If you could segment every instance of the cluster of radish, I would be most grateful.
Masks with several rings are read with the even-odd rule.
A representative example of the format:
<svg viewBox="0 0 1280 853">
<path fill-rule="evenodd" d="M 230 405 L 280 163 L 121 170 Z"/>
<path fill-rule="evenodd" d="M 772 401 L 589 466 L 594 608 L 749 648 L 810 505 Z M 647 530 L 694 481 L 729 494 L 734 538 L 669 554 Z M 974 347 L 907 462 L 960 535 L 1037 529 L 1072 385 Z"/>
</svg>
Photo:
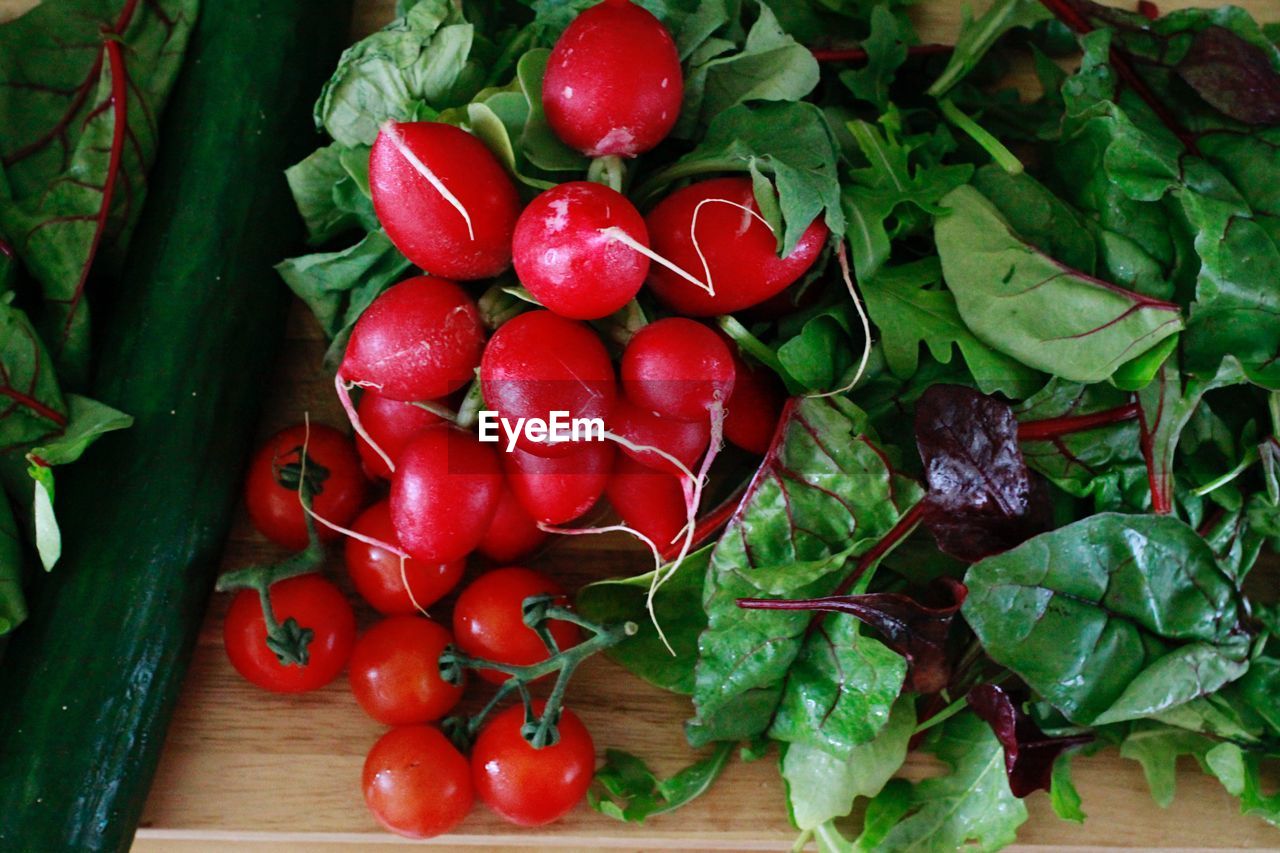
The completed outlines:
<svg viewBox="0 0 1280 853">
<path fill-rule="evenodd" d="M 829 234 L 821 221 L 813 222 L 788 257 L 777 257 L 777 238 L 757 207 L 750 178 L 702 179 L 672 192 L 643 214 L 620 191 L 589 181 L 565 182 L 524 203 L 512 178 L 483 143 L 457 127 L 435 122 L 386 123 L 373 146 L 369 173 L 375 211 L 389 238 L 424 273 L 389 287 L 354 326 L 335 384 L 358 436 L 345 454 L 319 450 L 343 438 L 313 426 L 308 452 L 328 473 L 311 511 L 326 535 L 347 534 L 346 555 L 356 589 L 385 618 L 356 642 L 354 620 L 324 641 L 352 648 L 352 679 L 362 706 L 394 729 L 370 753 L 365 794 L 379 819 L 396 832 L 424 836 L 447 831 L 467 812 L 472 794 L 519 823 L 555 819 L 584 795 L 591 766 L 554 798 L 557 806 L 536 821 L 520 820 L 474 760 L 465 795 L 442 793 L 386 804 L 395 775 L 456 750 L 429 724 L 449 711 L 462 689 L 440 687 L 436 660 L 447 643 L 492 660 L 548 654 L 519 620 L 519 600 L 536 592 L 560 594 L 554 582 L 516 564 L 542 547 L 549 535 L 625 528 L 666 558 L 686 554 L 693 543 L 703 484 L 723 438 L 750 452 L 765 453 L 775 428 L 783 393 L 775 376 L 742 360 L 734 344 L 699 319 L 753 307 L 780 293 L 814 264 Z M 571 146 L 592 157 L 631 158 L 650 150 L 669 133 L 679 113 L 684 82 L 672 37 L 657 19 L 628 0 L 606 0 L 580 14 L 552 50 L 542 91 L 546 116 L 557 135 Z M 509 453 L 505 444 L 482 443 L 462 413 L 477 401 L 508 422 L 551 418 L 553 411 L 606 424 L 605 440 L 554 442 L 520 434 Z M 513 267 L 520 282 L 541 306 L 488 329 L 472 294 L 460 283 L 492 278 Z M 670 315 L 642 326 L 619 349 L 592 324 L 627 307 L 645 285 Z M 485 647 L 467 627 L 467 599 L 506 601 L 509 637 Z M 424 617 L 463 575 L 464 563 L 473 553 L 500 567 L 477 579 L 457 600 L 452 632 Z M 421 701 L 379 695 L 379 687 L 357 683 L 369 668 L 366 657 L 395 657 L 401 674 L 394 680 Z M 301 443 L 301 435 L 277 439 L 254 466 L 279 470 L 279 453 Z M 306 544 L 305 516 L 293 493 L 292 537 L 275 537 L 296 548 Z M 389 482 L 388 495 L 357 515 L 369 480 Z M 351 470 L 360 480 L 355 499 L 337 501 L 339 474 Z M 342 669 L 296 676 L 301 690 L 327 682 Z M 599 527 L 597 506 L 605 499 L 622 521 Z M 272 534 L 269 512 L 250 506 L 256 524 Z M 457 801 L 459 807 L 442 818 L 429 802 Z M 255 600 L 233 602 L 251 623 Z M 414 783 L 434 791 L 431 773 L 418 773 Z M 288 669 L 262 650 L 263 664 Z M 262 646 L 261 614 L 251 627 Z"/>
</svg>

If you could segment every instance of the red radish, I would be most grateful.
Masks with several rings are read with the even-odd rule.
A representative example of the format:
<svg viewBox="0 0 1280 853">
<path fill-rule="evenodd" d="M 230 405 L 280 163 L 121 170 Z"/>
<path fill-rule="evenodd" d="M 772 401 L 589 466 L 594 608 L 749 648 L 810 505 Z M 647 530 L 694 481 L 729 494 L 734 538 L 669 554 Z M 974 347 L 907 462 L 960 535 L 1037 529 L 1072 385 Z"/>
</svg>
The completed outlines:
<svg viewBox="0 0 1280 853">
<path fill-rule="evenodd" d="M 339 373 L 345 381 L 377 391 L 382 397 L 405 402 L 433 400 L 448 395 L 471 380 L 484 348 L 484 327 L 474 301 L 458 285 L 442 279 L 420 276 L 401 281 L 380 295 L 362 314 L 353 329 Z"/>
<path fill-rule="evenodd" d="M 560 524 L 579 517 L 591 509 L 603 493 L 611 471 L 615 455 L 612 443 L 604 441 L 574 443 L 569 454 L 552 458 L 535 455 L 517 448 L 502 456 L 502 463 L 511 489 L 521 504 L 536 521 L 546 524 Z"/>
<path fill-rule="evenodd" d="M 504 484 L 497 508 L 486 532 L 477 549 L 483 555 L 496 563 L 510 563 L 526 557 L 543 544 L 549 534 L 539 528 L 537 522 L 518 500 L 509 484 Z"/>
<path fill-rule="evenodd" d="M 741 449 L 759 455 L 765 455 L 772 441 L 786 397 L 785 389 L 775 373 L 763 366 L 750 364 L 738 353 L 736 344 L 729 341 L 728 345 L 734 360 L 735 372 L 735 384 L 726 406 L 724 433 L 727 440 Z"/>
<path fill-rule="evenodd" d="M 706 422 L 711 409 L 728 401 L 734 385 L 733 355 L 717 333 L 697 322 L 683 318 L 668 318 L 644 326 L 628 343 L 621 362 L 622 381 L 626 397 L 644 409 L 676 420 Z"/>
<path fill-rule="evenodd" d="M 372 440 L 394 463 L 407 443 L 422 430 L 442 422 L 440 417 L 412 403 L 397 401 L 383 396 L 372 390 L 366 390 L 362 395 L 357 411 L 363 429 Z M 370 442 L 357 434 L 356 446 L 365 470 L 370 476 L 389 479 L 392 471 Z"/>
<path fill-rule="evenodd" d="M 639 447 L 653 447 L 674 457 L 688 470 L 692 470 L 709 444 L 709 425 L 707 417 L 697 421 L 684 422 L 654 414 L 623 397 L 616 403 L 609 422 L 610 430 L 630 444 L 620 444 L 624 453 L 648 467 L 675 476 L 682 476 L 685 472 L 657 452 L 635 449 Z"/>
<path fill-rule="evenodd" d="M 610 504 L 625 523 L 646 536 L 661 550 L 673 542 L 685 527 L 687 520 L 687 509 L 683 490 L 679 480 L 674 476 L 656 471 L 630 458 L 620 458 L 615 464 L 613 473 L 606 488 L 606 495 Z"/>
<path fill-rule="evenodd" d="M 480 368 L 483 395 L 486 402 L 500 417 L 514 423 L 520 419 L 538 418 L 550 422 L 552 412 L 567 412 L 569 418 L 607 418 L 616 397 L 616 383 L 609 355 L 595 332 L 585 325 L 562 318 L 548 311 L 534 311 L 517 316 L 503 325 L 494 333 L 485 349 Z M 572 446 L 565 442 L 533 441 L 521 432 L 518 446 L 541 455 L 563 455 L 572 451 Z"/>
<path fill-rule="evenodd" d="M 441 426 L 424 431 L 405 448 L 392 481 L 390 497 L 391 515 L 401 546 L 415 559 L 431 563 L 449 562 L 462 558 L 477 547 L 487 530 L 498 503 L 502 485 L 502 477 L 496 452 L 469 433 L 453 427 Z"/>
<path fill-rule="evenodd" d="M 516 224 L 513 245 L 514 268 L 520 280 L 543 306 L 562 316 L 580 320 L 601 318 L 620 309 L 637 294 L 649 270 L 649 259 L 633 246 L 648 247 L 648 236 L 643 217 L 623 195 L 600 184 L 584 181 L 564 183 L 539 195 L 524 210 Z"/>
<path fill-rule="evenodd" d="M 663 266 L 651 266 L 648 283 L 660 299 L 679 313 L 690 316 L 709 316 L 733 312 L 764 302 L 800 278 L 815 263 L 830 232 L 820 218 L 810 224 L 791 253 L 783 259 L 776 256 L 777 237 L 760 215 L 750 178 L 734 177 L 702 181 L 673 192 L 656 205 L 646 218 L 652 250 L 709 287 L 711 292 Z"/>
<path fill-rule="evenodd" d="M 671 131 L 680 113 L 683 94 L 683 80 L 679 54 L 670 33 L 651 13 L 627 0 L 606 0 L 580 13 L 558 39 L 549 57 L 541 95 L 548 122 L 559 137 L 572 147 L 592 157 L 612 155 L 630 158 L 653 148 Z"/>
<path fill-rule="evenodd" d="M 375 541 L 397 543 L 397 535 L 391 517 L 389 502 L 384 499 L 365 510 L 352 525 L 352 530 L 360 538 L 348 537 L 345 543 L 345 560 L 350 578 L 358 594 L 376 610 L 385 615 L 410 615 L 430 606 L 447 594 L 456 586 L 464 571 L 464 560 L 436 563 L 407 558 L 402 561 L 396 553 L 371 543 Z"/>
<path fill-rule="evenodd" d="M 501 164 L 481 141 L 455 126 L 436 122 L 386 123 L 381 129 L 370 154 L 370 186 L 375 213 L 391 241 L 410 261 L 432 275 L 469 281 L 491 277 L 505 270 L 511 261 L 511 237 L 521 204 L 515 185 Z"/>
</svg>

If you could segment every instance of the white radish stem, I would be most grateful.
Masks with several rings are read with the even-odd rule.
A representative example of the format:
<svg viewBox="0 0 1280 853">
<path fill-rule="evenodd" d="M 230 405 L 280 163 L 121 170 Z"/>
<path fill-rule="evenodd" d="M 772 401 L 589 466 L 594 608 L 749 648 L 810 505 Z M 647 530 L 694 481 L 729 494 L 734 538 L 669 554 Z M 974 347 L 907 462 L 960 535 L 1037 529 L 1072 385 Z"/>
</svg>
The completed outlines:
<svg viewBox="0 0 1280 853">
<path fill-rule="evenodd" d="M 475 235 L 470 215 L 458 198 L 448 189 L 440 179 L 409 147 L 396 123 L 389 120 L 382 125 L 381 130 L 396 149 L 433 188 L 463 217 L 468 229 L 469 238 L 474 241 Z"/>
<path fill-rule="evenodd" d="M 704 283 L 673 262 L 655 252 L 629 235 L 626 231 L 617 226 L 611 226 L 599 230 L 602 235 L 622 243 L 637 252 L 664 267 L 713 296 L 715 288 L 709 283 Z"/>
<path fill-rule="evenodd" d="M 822 398 L 846 393 L 852 390 L 858 383 L 864 374 L 871 349 L 871 333 L 869 321 L 855 288 L 846 252 L 843 239 L 838 245 L 836 254 L 843 280 L 847 288 L 859 317 L 864 334 L 864 341 L 862 353 L 858 368 L 852 380 L 843 387 L 832 391 L 810 395 L 814 398 Z"/>
<path fill-rule="evenodd" d="M 360 383 L 347 383 L 340 374 L 336 374 L 335 379 L 335 388 L 340 402 L 354 430 L 377 454 L 393 474 L 396 469 L 395 464 L 389 456 L 371 436 L 363 426 L 357 411 L 351 399 L 349 389 Z"/>
</svg>

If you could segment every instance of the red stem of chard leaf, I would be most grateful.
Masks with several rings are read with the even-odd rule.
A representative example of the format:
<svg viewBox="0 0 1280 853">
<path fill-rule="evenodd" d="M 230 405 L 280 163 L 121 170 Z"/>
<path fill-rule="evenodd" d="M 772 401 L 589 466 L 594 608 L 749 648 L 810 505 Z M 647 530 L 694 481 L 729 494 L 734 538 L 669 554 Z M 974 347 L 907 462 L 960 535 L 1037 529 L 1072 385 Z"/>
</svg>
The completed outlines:
<svg viewBox="0 0 1280 853">
<path fill-rule="evenodd" d="M 29 395 L 17 390 L 10 385 L 0 385 L 0 395 L 8 398 L 21 406 L 30 410 L 37 415 L 56 424 L 61 428 L 65 428 L 67 421 L 66 417 L 62 414 Z"/>
<path fill-rule="evenodd" d="M 1173 114 L 1156 96 L 1137 72 L 1126 54 L 1113 45 L 1110 49 L 1110 60 L 1119 78 L 1127 85 L 1148 105 L 1159 119 L 1190 153 L 1200 156 L 1194 135 L 1181 125 Z M 1091 32 L 1094 28 L 1085 17 L 1072 6 L 1069 0 L 1040 0 L 1043 5 L 1066 26 L 1081 35 Z"/>
<path fill-rule="evenodd" d="M 817 62 L 865 62 L 869 60 L 869 54 L 865 49 L 858 47 L 848 48 L 811 48 L 811 52 Z M 931 43 L 908 46 L 907 51 L 908 56 L 927 56 L 949 54 L 955 50 L 953 45 Z"/>
<path fill-rule="evenodd" d="M 899 519 L 897 523 L 869 550 L 860 557 L 854 570 L 831 595 L 838 596 L 847 594 L 866 571 L 914 531 L 923 519 L 926 511 L 926 500 L 921 500 Z"/>
<path fill-rule="evenodd" d="M 1138 413 L 1138 418 L 1141 430 L 1140 439 L 1140 447 L 1147 467 L 1149 488 L 1152 502 L 1152 512 L 1158 515 L 1168 515 L 1173 511 L 1170 479 L 1161 471 L 1161 467 L 1155 456 L 1154 425 L 1148 424 L 1146 415 L 1140 406 Z M 1158 410 L 1156 416 L 1157 423 L 1162 413 Z M 1164 381 L 1162 373 L 1158 381 Z M 1163 398 L 1159 408 L 1163 409 Z"/>
<path fill-rule="evenodd" d="M 1136 401 L 1123 406 L 1087 414 L 1043 419 L 1023 422 L 1018 425 L 1018 440 L 1025 441 L 1048 440 L 1070 434 L 1089 430 L 1133 419 L 1139 416 L 1140 406 Z"/>
<path fill-rule="evenodd" d="M 690 549 L 697 548 L 710 539 L 713 534 L 727 523 L 736 511 L 749 484 L 745 482 L 740 485 L 721 503 L 702 518 L 697 521 Z M 676 541 L 660 547 L 660 556 L 668 562 L 678 556 L 682 546 L 684 538 L 682 534 Z"/>
</svg>

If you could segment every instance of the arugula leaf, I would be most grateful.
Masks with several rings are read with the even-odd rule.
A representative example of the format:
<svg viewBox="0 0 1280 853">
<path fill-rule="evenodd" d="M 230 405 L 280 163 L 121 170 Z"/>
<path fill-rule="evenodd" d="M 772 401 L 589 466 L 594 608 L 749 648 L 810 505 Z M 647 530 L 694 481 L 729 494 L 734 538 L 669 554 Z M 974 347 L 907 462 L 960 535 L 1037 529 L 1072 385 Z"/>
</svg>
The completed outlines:
<svg viewBox="0 0 1280 853">
<path fill-rule="evenodd" d="M 368 147 L 345 148 L 335 143 L 317 150 L 303 160 L 286 170 L 285 174 L 298 209 L 307 227 L 309 242 L 314 245 L 324 243 L 341 234 L 359 228 L 370 232 L 379 228 L 368 190 Z"/>
<path fill-rule="evenodd" d="M 13 245 L 27 270 L 38 281 L 45 304 L 37 321 L 64 384 L 74 389 L 87 381 L 90 340 L 89 307 L 85 295 L 99 253 L 114 267 L 119 264 L 145 197 L 145 175 L 157 148 L 158 115 L 177 73 L 196 10 L 196 0 L 171 0 L 122 4 L 115 0 L 49 0 L 0 29 L 0 230 L 14 237 Z"/>
<path fill-rule="evenodd" d="M 954 348 L 958 349 L 980 390 L 987 394 L 999 392 L 1015 399 L 1025 397 L 1044 383 L 1041 374 L 988 346 L 972 334 L 960 318 L 953 296 L 945 290 L 933 287 L 941 281 L 941 269 L 936 257 L 881 269 L 875 274 L 860 281 L 860 288 L 871 320 L 880 332 L 885 361 L 893 374 L 903 380 L 913 376 L 918 369 L 920 344 L 924 344 L 934 359 L 944 364 L 951 364 Z"/>
<path fill-rule="evenodd" d="M 1213 746 L 1213 741 L 1199 734 L 1158 724 L 1140 723 L 1135 725 L 1120 745 L 1120 756 L 1140 763 L 1153 799 L 1161 808 L 1167 808 L 1173 801 L 1176 782 L 1176 763 L 1179 756 L 1190 755 L 1202 761 L 1207 751 Z"/>
<path fill-rule="evenodd" d="M 1026 806 L 1010 791 L 1005 771 L 1003 749 L 990 728 L 970 712 L 955 715 L 939 728 L 940 732 L 926 748 L 950 767 L 948 775 L 926 779 L 912 786 L 907 815 L 879 840 L 876 850 L 951 851 L 964 848 L 995 850 L 1015 841 L 1017 828 L 1027 819 Z"/>
<path fill-rule="evenodd" d="M 0 637 L 8 633 L 24 621 L 27 611 L 22 585 L 23 573 L 23 553 L 17 525 L 5 492 L 0 489 Z"/>
<path fill-rule="evenodd" d="M 340 251 L 307 255 L 285 260 L 276 266 L 276 270 L 293 292 L 307 304 L 314 314 L 324 332 L 333 341 L 325 361 L 330 362 L 340 359 L 349 331 L 361 314 L 382 291 L 401 278 L 411 266 L 380 229 L 369 233 L 355 245 Z"/>
<path fill-rule="evenodd" d="M 821 391 L 842 386 L 842 377 L 857 363 L 850 338 L 852 332 L 847 303 L 824 311 L 808 319 L 801 328 L 800 332 L 780 345 L 777 350 L 778 360 L 791 378 L 805 390 Z"/>
<path fill-rule="evenodd" d="M 1010 30 L 1020 27 L 1028 28 L 1053 16 L 1038 0 L 997 0 L 980 18 L 974 20 L 968 7 L 964 7 L 960 33 L 956 40 L 955 48 L 946 67 L 926 92 L 933 97 L 943 96 L 974 69 L 996 42 Z"/>
<path fill-rule="evenodd" d="M 814 89 L 819 80 L 819 67 L 811 52 L 783 30 L 770 7 L 763 2 L 753 3 L 736 0 L 704 0 L 690 22 L 697 25 L 699 43 L 690 46 L 690 33 L 682 32 L 679 38 L 682 56 L 687 56 L 682 110 L 673 132 L 676 138 L 691 139 L 723 112 L 749 101 L 800 101 Z M 737 18 L 745 8 L 756 8 L 757 16 L 744 37 L 736 34 L 743 29 Z M 719 21 L 713 30 L 708 27 L 708 20 Z"/>
<path fill-rule="evenodd" d="M 1262 793 L 1263 784 L 1261 778 L 1261 759 L 1256 753 L 1247 753 L 1234 743 L 1220 743 L 1205 754 L 1204 762 L 1207 767 L 1220 781 L 1229 793 L 1241 799 L 1241 814 L 1258 816 L 1272 825 L 1280 826 L 1280 794 L 1266 795 Z"/>
<path fill-rule="evenodd" d="M 620 579 L 608 579 L 583 586 L 576 596 L 576 608 L 586 618 L 601 624 L 631 621 L 639 626 L 636 634 L 608 651 L 608 656 L 651 684 L 670 691 L 687 695 L 693 693 L 698 637 L 707 624 L 707 617 L 701 606 L 702 590 L 712 548 L 706 547 L 689 555 L 666 579 L 654 597 L 654 611 L 675 654 L 671 654 L 658 635 L 646 609 L 653 573 Z"/>
<path fill-rule="evenodd" d="M 476 57 L 472 56 L 476 35 L 474 27 L 464 19 L 460 6 L 446 0 L 420 0 L 403 16 L 345 50 L 334 73 L 322 90 L 314 110 L 317 127 L 325 130 L 339 144 L 350 147 L 373 144 L 380 126 L 387 120 L 410 120 L 418 118 L 423 105 L 434 111 L 468 103 L 482 87 L 490 70 Z"/>
<path fill-rule="evenodd" d="M 757 473 L 737 512 L 713 550 L 702 599 L 709 625 L 700 637 L 694 696 L 697 716 L 686 729 L 691 743 L 751 738 L 767 730 L 787 690 L 787 672 L 803 651 L 810 614 L 791 611 L 739 610 L 735 600 L 760 594 L 795 597 L 827 595 L 839 585 L 842 566 L 849 557 L 867 551 L 921 495 L 917 485 L 895 474 L 886 456 L 867 432 L 866 415 L 840 397 L 791 400 L 782 417 L 781 437 Z M 803 562 L 816 567 L 807 573 L 785 568 Z M 826 638 L 813 637 L 807 642 L 826 645 Z M 822 653 L 820 645 L 810 650 L 806 657 Z"/>
<path fill-rule="evenodd" d="M 1087 725 L 1123 721 L 1152 715 L 1209 693 L 1245 674 L 1250 641 L 1240 628 L 1238 593 L 1203 539 L 1181 521 L 1167 517 L 1100 513 L 1044 534 L 969 568 L 965 581 L 971 591 L 962 611 L 991 658 L 1014 672 L 1074 722 Z"/>
<path fill-rule="evenodd" d="M 868 57 L 864 67 L 842 71 L 839 78 L 854 96 L 875 105 L 882 113 L 889 108 L 889 88 L 897 70 L 907 58 L 907 40 L 915 38 L 909 24 L 904 24 L 891 10 L 888 4 L 876 4 L 872 10 L 870 20 L 870 34 L 860 42 Z"/>
<path fill-rule="evenodd" d="M 971 330 L 986 343 L 1028 365 L 1074 381 L 1095 382 L 1107 379 L 1118 367 L 1183 328 L 1178 306 L 1145 297 L 1078 272 L 1047 256 L 1014 233 L 993 204 L 971 186 L 961 186 L 941 200 L 952 211 L 935 223 L 935 235 L 947 285 L 955 296 L 960 315 Z"/>
<path fill-rule="evenodd" d="M 908 694 L 899 697 L 893 705 L 887 721 L 873 739 L 855 746 L 844 755 L 834 754 L 817 745 L 805 743 L 793 743 L 786 747 L 781 760 L 781 772 L 787 787 L 788 802 L 793 822 L 801 830 L 813 829 L 835 818 L 849 815 L 858 797 L 876 797 L 901 767 L 906 758 L 909 742 L 916 724 L 914 697 Z"/>
<path fill-rule="evenodd" d="M 636 756 L 618 749 L 606 749 L 604 766 L 596 771 L 595 781 L 603 791 L 603 795 L 593 788 L 588 793 L 588 803 L 593 809 L 621 821 L 642 824 L 649 817 L 678 809 L 704 793 L 723 771 L 736 746 L 733 742 L 718 743 L 710 755 L 682 769 L 670 778 L 660 779 Z"/>
<path fill-rule="evenodd" d="M 779 254 L 785 256 L 793 250 L 801 235 L 818 216 L 823 216 L 829 228 L 838 234 L 846 227 L 841 207 L 836 144 L 822 110 L 807 102 L 761 102 L 734 106 L 714 116 L 700 145 L 671 165 L 652 174 L 634 193 L 639 200 L 651 199 L 677 180 L 710 173 L 743 172 L 752 175 L 758 205 L 778 237 Z"/>
<path fill-rule="evenodd" d="M 1058 756 L 1052 767 L 1049 792 L 1051 808 L 1060 819 L 1081 824 L 1085 823 L 1086 815 L 1082 808 L 1082 801 L 1079 793 L 1072 780 L 1071 773 L 1072 752 L 1065 752 Z"/>
</svg>

